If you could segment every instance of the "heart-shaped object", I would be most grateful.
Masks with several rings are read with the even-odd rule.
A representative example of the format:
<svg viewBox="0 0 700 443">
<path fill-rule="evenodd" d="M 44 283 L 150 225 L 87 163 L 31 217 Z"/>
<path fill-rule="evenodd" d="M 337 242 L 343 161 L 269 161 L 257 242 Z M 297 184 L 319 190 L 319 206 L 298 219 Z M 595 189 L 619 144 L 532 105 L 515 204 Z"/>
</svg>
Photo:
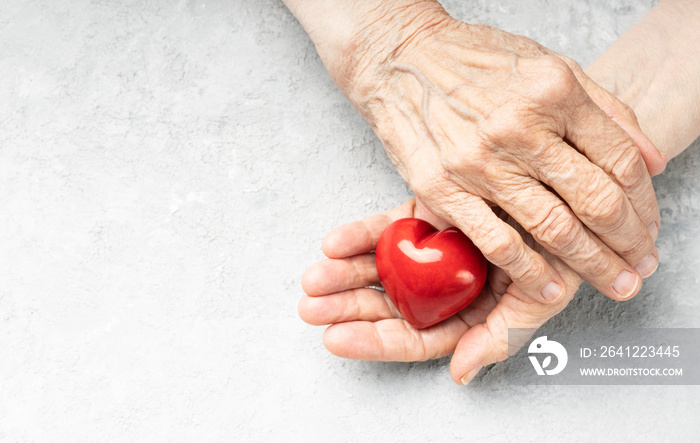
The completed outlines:
<svg viewBox="0 0 700 443">
<path fill-rule="evenodd" d="M 471 241 L 458 229 L 453 227 L 440 231 L 424 220 L 412 218 L 395 220 L 385 230 L 381 236 L 375 249 L 377 270 L 384 289 L 402 315 L 410 324 L 419 329 L 426 328 L 450 317 L 466 307 L 477 297 L 486 282 L 487 272 L 487 260 Z"/>
</svg>

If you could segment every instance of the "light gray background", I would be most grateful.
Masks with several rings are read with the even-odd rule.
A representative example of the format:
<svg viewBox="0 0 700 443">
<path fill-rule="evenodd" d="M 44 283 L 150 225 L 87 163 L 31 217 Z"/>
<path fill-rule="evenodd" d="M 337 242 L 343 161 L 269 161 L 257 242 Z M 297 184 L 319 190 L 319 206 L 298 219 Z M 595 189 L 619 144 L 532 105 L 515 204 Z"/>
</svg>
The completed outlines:
<svg viewBox="0 0 700 443">
<path fill-rule="evenodd" d="M 449 380 L 448 359 L 412 364 L 348 361 L 331 356 L 321 345 L 322 328 L 307 326 L 296 315 L 302 271 L 319 258 L 322 235 L 336 225 L 391 208 L 411 196 L 369 128 L 335 88 L 298 23 L 278 0 L 152 1 L 0 1 L 0 441 L 94 441 L 405 440 L 590 440 L 597 435 L 606 440 L 687 441 L 699 435 L 700 387 L 510 387 L 497 364 L 465 389 Z M 700 327 L 699 151 L 696 146 L 674 161 L 655 182 L 662 211 L 661 268 L 633 301 L 619 305 L 584 287 L 570 306 L 549 324 L 564 326 Z M 444 4 L 457 17 L 526 35 L 586 65 L 653 6 L 653 0 L 521 1 L 450 1 Z"/>
</svg>

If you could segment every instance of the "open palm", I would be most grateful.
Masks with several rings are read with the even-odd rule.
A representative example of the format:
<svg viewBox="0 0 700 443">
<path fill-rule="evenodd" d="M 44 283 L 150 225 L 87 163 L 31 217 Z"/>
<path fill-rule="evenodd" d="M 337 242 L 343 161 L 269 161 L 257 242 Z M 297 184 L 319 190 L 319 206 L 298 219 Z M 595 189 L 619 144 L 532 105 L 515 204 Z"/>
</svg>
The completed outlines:
<svg viewBox="0 0 700 443">
<path fill-rule="evenodd" d="M 535 301 L 520 291 L 500 268 L 490 265 L 487 282 L 477 299 L 456 315 L 434 326 L 419 331 L 406 322 L 384 292 L 380 290 L 373 251 L 382 232 L 394 220 L 409 217 L 421 218 L 442 229 L 449 225 L 430 212 L 414 198 L 387 212 L 338 227 L 329 233 L 323 241 L 323 252 L 328 257 L 307 269 L 302 278 L 302 285 L 306 294 L 299 303 L 299 314 L 305 322 L 315 325 L 331 325 L 324 333 L 323 341 L 329 351 L 341 357 L 365 360 L 398 361 L 420 361 L 438 358 L 454 353 L 451 363 L 451 377 L 458 383 L 468 383 L 483 366 L 506 359 L 510 345 L 512 352 L 530 338 L 524 335 L 518 343 L 508 343 L 508 328 L 538 328 L 564 308 L 573 297 L 581 282 L 581 278 L 561 261 L 543 251 L 523 230 L 519 229 L 521 235 L 557 269 L 566 282 L 566 294 L 554 303 L 546 304 Z M 512 220 L 503 218 L 517 228 Z"/>
</svg>

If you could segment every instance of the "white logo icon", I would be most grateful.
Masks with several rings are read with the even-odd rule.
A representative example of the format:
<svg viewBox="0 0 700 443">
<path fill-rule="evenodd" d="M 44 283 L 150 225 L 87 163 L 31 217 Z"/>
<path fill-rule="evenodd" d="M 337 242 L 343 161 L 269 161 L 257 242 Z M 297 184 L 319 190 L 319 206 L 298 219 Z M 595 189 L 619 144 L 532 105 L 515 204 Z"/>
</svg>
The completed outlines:
<svg viewBox="0 0 700 443">
<path fill-rule="evenodd" d="M 536 356 L 530 355 L 529 358 L 538 375 L 555 375 L 561 372 L 565 367 L 568 361 L 568 355 L 566 349 L 558 342 L 551 340 L 547 340 L 547 336 L 541 336 L 533 341 L 528 348 L 528 354 L 554 354 L 557 358 L 557 365 L 552 369 L 547 369 L 553 361 L 551 355 L 546 356 L 541 365 Z"/>
</svg>

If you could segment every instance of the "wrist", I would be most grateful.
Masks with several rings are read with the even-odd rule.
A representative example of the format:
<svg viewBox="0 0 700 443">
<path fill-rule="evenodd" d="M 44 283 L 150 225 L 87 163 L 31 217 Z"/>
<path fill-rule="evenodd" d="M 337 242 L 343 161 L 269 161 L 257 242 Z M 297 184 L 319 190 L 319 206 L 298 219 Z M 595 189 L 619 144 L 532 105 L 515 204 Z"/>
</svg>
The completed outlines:
<svg viewBox="0 0 700 443">
<path fill-rule="evenodd" d="M 436 0 L 397 0 L 389 2 L 378 0 L 370 0 L 359 2 L 347 0 L 284 0 L 310 36 L 324 65 L 340 89 L 356 106 L 361 104 L 361 91 L 376 83 L 377 76 L 390 64 L 403 53 L 404 49 L 413 41 L 421 38 L 428 29 L 438 26 L 450 17 Z"/>
</svg>

